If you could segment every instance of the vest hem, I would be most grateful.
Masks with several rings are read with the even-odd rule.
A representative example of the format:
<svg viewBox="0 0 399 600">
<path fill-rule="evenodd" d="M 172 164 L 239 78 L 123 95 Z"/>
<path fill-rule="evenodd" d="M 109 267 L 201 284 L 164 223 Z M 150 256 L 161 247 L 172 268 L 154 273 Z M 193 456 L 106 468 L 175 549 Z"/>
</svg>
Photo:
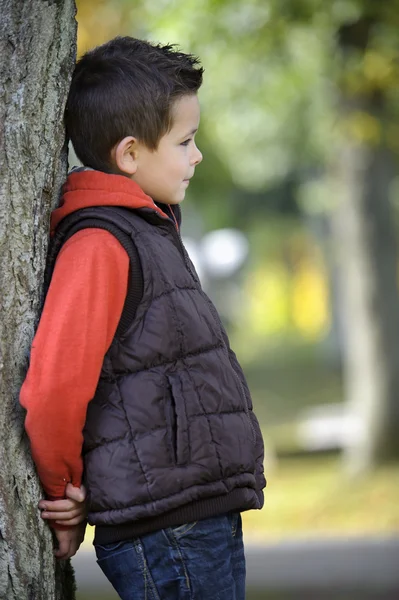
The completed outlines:
<svg viewBox="0 0 399 600">
<path fill-rule="evenodd" d="M 131 539 L 170 527 L 177 527 L 189 523 L 236 511 L 242 512 L 251 509 L 257 509 L 261 508 L 258 494 L 254 490 L 246 488 L 236 488 L 227 494 L 195 501 L 163 514 L 155 517 L 116 525 L 96 525 L 93 545 L 103 545 Z"/>
</svg>

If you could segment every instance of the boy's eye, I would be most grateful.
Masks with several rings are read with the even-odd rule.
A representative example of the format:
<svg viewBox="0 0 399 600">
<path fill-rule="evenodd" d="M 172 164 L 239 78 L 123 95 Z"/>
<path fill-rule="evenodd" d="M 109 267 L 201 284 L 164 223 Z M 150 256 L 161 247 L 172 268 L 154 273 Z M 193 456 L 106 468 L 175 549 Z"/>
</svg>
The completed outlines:
<svg viewBox="0 0 399 600">
<path fill-rule="evenodd" d="M 191 140 L 192 139 L 188 139 L 184 141 L 180 144 L 182 145 L 185 146 L 189 146 L 188 145 Z"/>
</svg>

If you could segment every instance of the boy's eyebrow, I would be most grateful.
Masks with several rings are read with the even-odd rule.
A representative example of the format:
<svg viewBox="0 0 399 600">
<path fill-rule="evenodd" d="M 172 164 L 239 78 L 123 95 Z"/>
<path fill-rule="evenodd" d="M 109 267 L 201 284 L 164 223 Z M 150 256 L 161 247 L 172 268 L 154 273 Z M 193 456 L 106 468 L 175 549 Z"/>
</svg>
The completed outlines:
<svg viewBox="0 0 399 600">
<path fill-rule="evenodd" d="M 195 128 L 188 133 L 184 136 L 182 137 L 186 137 L 187 135 L 191 135 L 195 134 L 198 130 L 198 126 L 197 128 Z"/>
</svg>

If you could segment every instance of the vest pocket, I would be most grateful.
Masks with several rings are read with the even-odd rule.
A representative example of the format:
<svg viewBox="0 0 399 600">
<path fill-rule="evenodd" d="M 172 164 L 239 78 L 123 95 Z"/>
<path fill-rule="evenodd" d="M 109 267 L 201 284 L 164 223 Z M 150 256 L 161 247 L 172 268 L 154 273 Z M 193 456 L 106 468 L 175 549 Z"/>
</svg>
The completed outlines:
<svg viewBox="0 0 399 600">
<path fill-rule="evenodd" d="M 169 393 L 166 397 L 166 417 L 170 440 L 173 453 L 173 459 L 176 465 L 186 465 L 190 460 L 190 451 L 188 426 L 185 403 L 182 387 L 182 382 L 180 378 L 177 374 L 172 374 L 167 376 L 169 386 Z"/>
</svg>

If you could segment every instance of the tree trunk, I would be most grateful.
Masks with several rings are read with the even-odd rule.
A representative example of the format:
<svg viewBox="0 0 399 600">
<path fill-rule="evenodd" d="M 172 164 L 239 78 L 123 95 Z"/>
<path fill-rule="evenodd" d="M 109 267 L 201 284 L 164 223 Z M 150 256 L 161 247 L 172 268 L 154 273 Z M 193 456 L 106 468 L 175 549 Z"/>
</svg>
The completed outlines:
<svg viewBox="0 0 399 600">
<path fill-rule="evenodd" d="M 0 238 L 0 297 L 1 309 L 0 332 L 0 598 L 10 600 L 34 600 L 73 599 L 75 586 L 70 562 L 55 564 L 50 531 L 40 518 L 37 504 L 42 494 L 30 455 L 23 427 L 24 414 L 18 403 L 18 392 L 26 371 L 29 347 L 32 339 L 40 305 L 42 280 L 47 246 L 49 214 L 57 202 L 60 186 L 67 169 L 63 113 L 76 50 L 75 4 L 73 0 L 0 0 Z"/>
<path fill-rule="evenodd" d="M 335 218 L 335 238 L 339 248 L 339 267 L 342 279 L 342 298 L 346 325 L 344 367 L 346 394 L 350 412 L 359 419 L 360 429 L 359 434 L 348 447 L 346 453 L 347 467 L 350 473 L 358 473 L 386 460 L 399 457 L 399 300 L 397 292 L 397 267 L 393 217 L 390 210 L 388 196 L 388 185 L 392 178 L 392 157 L 380 147 L 373 150 L 349 145 L 342 153 L 340 161 L 340 176 L 344 186 Z"/>
<path fill-rule="evenodd" d="M 394 157 L 382 141 L 386 108 L 382 90 L 375 90 L 355 97 L 341 93 L 341 115 L 348 124 L 355 113 L 369 116 L 381 129 L 381 139 L 374 142 L 347 137 L 335 166 L 335 179 L 340 182 L 333 228 L 341 276 L 342 306 L 345 320 L 344 373 L 349 411 L 359 419 L 359 431 L 345 452 L 346 468 L 350 474 L 361 473 L 379 463 L 399 457 L 399 310 L 397 252 L 394 217 L 390 201 L 390 190 L 396 174 Z M 347 51 L 353 48 L 365 50 L 371 22 L 366 20 L 347 27 L 342 33 L 341 42 Z"/>
</svg>

